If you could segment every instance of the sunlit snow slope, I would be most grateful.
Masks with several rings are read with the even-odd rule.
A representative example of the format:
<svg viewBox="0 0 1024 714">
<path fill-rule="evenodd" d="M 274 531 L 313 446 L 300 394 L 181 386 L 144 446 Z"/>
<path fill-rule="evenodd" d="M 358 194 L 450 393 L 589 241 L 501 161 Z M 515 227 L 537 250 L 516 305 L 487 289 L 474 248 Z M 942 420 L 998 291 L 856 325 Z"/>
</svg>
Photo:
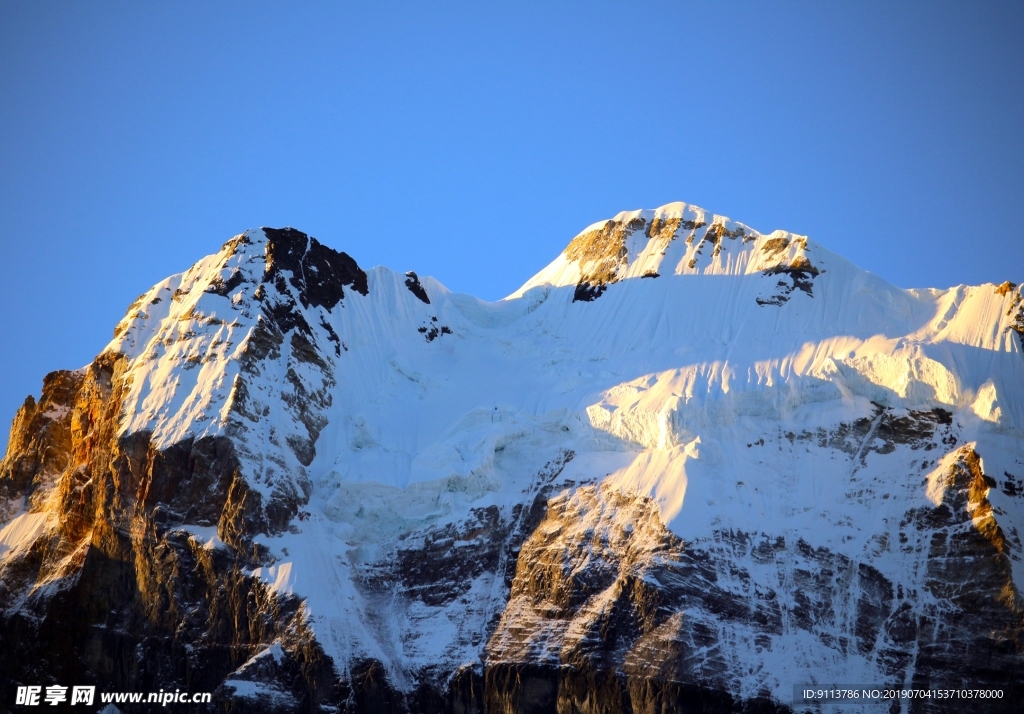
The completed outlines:
<svg viewBox="0 0 1024 714">
<path fill-rule="evenodd" d="M 120 434 L 151 432 L 155 448 L 220 434 L 236 443 L 244 476 L 269 510 L 260 543 L 269 549 L 269 564 L 247 575 L 304 600 L 306 621 L 343 679 L 356 662 L 378 661 L 395 692 L 410 692 L 428 678 L 443 681 L 462 667 L 572 664 L 607 668 L 626 678 L 641 675 L 696 683 L 743 698 L 789 703 L 796 682 L 909 683 L 948 674 L 937 644 L 958 626 L 943 624 L 964 608 L 961 582 L 973 582 L 974 608 L 989 619 L 970 638 L 1019 637 L 1021 617 L 1024 445 L 1024 297 L 1014 284 L 927 290 L 898 289 L 803 236 L 777 231 L 767 235 L 694 206 L 677 202 L 654 210 L 625 212 L 586 228 L 554 261 L 502 302 L 490 303 L 449 291 L 436 280 L 354 265 L 295 231 L 249 230 L 188 270 L 155 286 L 132 306 L 106 350 L 129 356 Z M 5 525 L 0 540 L 8 551 L 39 532 L 39 520 L 27 511 Z M 608 625 L 616 607 L 639 612 L 657 590 L 660 613 Z M 250 665 L 232 675 L 237 696 L 255 696 Z M 609 626 L 626 630 L 614 646 L 597 642 Z"/>
</svg>

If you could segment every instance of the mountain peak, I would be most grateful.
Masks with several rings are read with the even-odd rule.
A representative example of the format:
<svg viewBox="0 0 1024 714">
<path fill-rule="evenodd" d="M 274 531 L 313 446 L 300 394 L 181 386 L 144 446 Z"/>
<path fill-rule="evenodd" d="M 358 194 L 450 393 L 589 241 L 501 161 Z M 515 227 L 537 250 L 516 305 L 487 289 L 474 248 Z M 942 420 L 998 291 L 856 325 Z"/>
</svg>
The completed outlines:
<svg viewBox="0 0 1024 714">
<path fill-rule="evenodd" d="M 345 348 L 328 317 L 347 298 L 346 287 L 362 297 L 369 294 L 367 275 L 349 255 L 332 249 L 293 227 L 249 229 L 226 242 L 220 251 L 201 260 L 186 271 L 160 282 L 131 304 L 105 351 L 129 357 L 122 433 L 148 432 L 158 449 L 183 441 L 230 435 L 268 510 L 274 502 L 293 503 L 310 489 L 304 470 L 315 456 L 314 445 L 326 420 L 322 413 L 329 406 L 336 359 Z"/>
<path fill-rule="evenodd" d="M 793 278 L 791 289 L 809 289 L 810 281 L 822 271 L 827 251 L 814 247 L 814 260 L 809 254 L 813 245 L 806 237 L 778 230 L 766 236 L 746 225 L 690 204 L 675 202 L 653 209 L 626 211 L 587 227 L 572 240 L 562 254 L 509 297 L 517 297 L 538 285 L 575 286 L 574 301 L 593 301 L 612 284 L 631 278 L 655 278 L 664 275 L 701 275 L 786 274 Z"/>
</svg>

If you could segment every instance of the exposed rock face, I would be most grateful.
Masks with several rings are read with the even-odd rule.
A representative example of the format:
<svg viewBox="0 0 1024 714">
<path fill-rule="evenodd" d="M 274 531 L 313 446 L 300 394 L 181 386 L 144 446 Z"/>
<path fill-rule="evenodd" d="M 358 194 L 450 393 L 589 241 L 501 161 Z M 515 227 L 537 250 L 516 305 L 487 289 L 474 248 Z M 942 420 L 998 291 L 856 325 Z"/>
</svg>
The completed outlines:
<svg viewBox="0 0 1024 714">
<path fill-rule="evenodd" d="M 279 639 L 289 643 L 294 678 L 284 680 L 296 704 L 309 699 L 319 677 L 328 677 L 330 669 L 301 621 L 299 600 L 277 598 L 243 572 L 262 563 L 261 549 L 250 540 L 263 524 L 258 498 L 240 477 L 232 443 L 224 437 L 182 442 L 162 451 L 153 449 L 146 433 L 117 437 L 126 358 L 105 354 L 84 370 L 50 374 L 38 405 L 29 399 L 16 418 L 0 481 L 5 499 L 25 498 L 30 510 L 47 519 L 41 536 L 28 547 L 18 550 L 0 564 L 0 672 L 0 701 L 11 704 L 16 684 L 95 683 L 112 690 L 187 689 L 210 692 L 265 644 Z"/>
<path fill-rule="evenodd" d="M 686 265 L 691 270 L 696 268 L 705 247 L 709 247 L 711 259 L 719 258 L 727 241 L 742 238 L 744 243 L 753 240 L 758 236 L 743 225 L 729 223 L 733 228 L 727 227 L 727 219 L 715 216 L 709 226 L 701 209 L 694 209 L 694 218 L 690 219 L 673 213 L 657 214 L 651 220 L 642 215 L 622 215 L 580 234 L 569 244 L 564 253 L 566 260 L 579 266 L 580 277 L 574 292 L 574 301 L 592 301 L 601 295 L 610 285 L 630 276 L 631 258 L 635 259 L 638 252 L 664 256 L 669 244 L 678 237 L 685 236 L 685 244 L 689 247 Z M 656 264 L 642 271 L 641 277 L 655 277 L 659 275 Z M 637 238 L 635 245 L 629 245 L 634 234 Z M 767 242 L 769 253 L 776 255 L 770 249 L 772 241 Z"/>
<path fill-rule="evenodd" d="M 576 237 L 566 249 L 566 255 L 569 260 L 580 263 L 582 274 L 574 295 L 574 300 L 590 301 L 599 296 L 604 290 L 606 285 L 618 281 L 620 269 L 625 265 L 627 257 L 626 239 L 633 233 L 645 227 L 646 220 L 638 217 L 625 221 L 614 220 L 608 221 L 600 228 L 586 232 Z"/>
<path fill-rule="evenodd" d="M 909 512 L 901 530 L 901 548 L 928 555 L 923 568 L 923 593 L 904 602 L 887 624 L 894 641 L 910 639 L 916 628 L 916 665 L 913 678 L 916 685 L 932 681 L 968 681 L 985 683 L 985 687 L 1001 687 L 1014 692 L 1018 703 L 1022 694 L 1018 667 L 1024 647 L 1024 603 L 1011 578 L 1010 546 L 986 495 L 995 481 L 982 472 L 980 456 L 969 446 L 956 451 L 948 468 L 932 485 L 942 499 L 936 508 Z M 909 611 L 917 615 L 916 622 L 904 614 Z"/>
<path fill-rule="evenodd" d="M 326 247 L 296 229 L 265 229 L 243 233 L 226 243 L 219 253 L 157 286 L 137 300 L 117 328 L 108 352 L 129 356 L 124 429 L 133 432 L 151 431 L 157 449 L 205 435 L 229 436 L 252 491 L 249 501 L 259 501 L 261 530 L 282 531 L 309 495 L 310 487 L 305 468 L 312 462 L 336 384 L 335 363 L 345 348 L 328 319 L 333 310 L 343 309 L 346 286 L 359 295 L 367 295 L 367 276 L 349 256 Z"/>
<path fill-rule="evenodd" d="M 132 378 L 128 356 L 107 351 L 85 370 L 49 374 L 38 404 L 30 396 L 14 420 L 8 452 L 0 472 L 0 500 L 9 516 L 22 509 L 46 517 L 41 537 L 0 563 L 0 598 L 5 604 L 0 627 L 0 669 L 11 674 L 0 681 L 0 702 L 12 701 L 14 683 L 93 682 L 124 690 L 184 689 L 213 691 L 233 672 L 272 641 L 287 643 L 278 678 L 269 679 L 294 706 L 310 700 L 333 669 L 304 627 L 298 598 L 279 597 L 245 573 L 266 563 L 266 555 L 252 537 L 285 528 L 305 499 L 301 492 L 277 488 L 268 499 L 244 477 L 238 451 L 245 420 L 257 421 L 264 408 L 246 392 L 245 375 L 258 375 L 267 360 L 277 358 L 288 334 L 292 364 L 313 364 L 329 385 L 332 372 L 314 344 L 318 338 L 295 303 L 329 310 L 341 302 L 344 285 L 366 294 L 366 276 L 349 257 L 324 247 L 296 230 L 266 231 L 266 272 L 256 282 L 241 267 L 192 291 L 227 297 L 235 290 L 240 313 L 251 309 L 244 295 L 252 295 L 265 309 L 244 344 L 223 436 L 188 436 L 167 446 L 154 444 L 150 430 L 121 435 L 121 420 Z M 323 420 L 313 409 L 330 395 L 312 391 L 290 366 L 283 399 L 295 421 L 306 428 L 308 440 L 289 443 L 306 464 Z M 228 243 L 221 255 L 228 261 L 253 244 L 245 234 Z M 186 308 L 188 318 L 225 323 L 225 319 Z M 118 336 L 131 340 L 134 324 L 122 324 Z M 189 292 L 179 290 L 170 301 L 188 301 Z M 159 304 L 159 294 L 136 304 Z"/>
<path fill-rule="evenodd" d="M 410 270 L 406 275 L 405 285 L 417 298 L 426 304 L 430 304 L 429 297 L 419 280 L 417 274 Z"/>
<path fill-rule="evenodd" d="M 814 259 L 806 237 L 776 231 L 767 236 L 723 216 L 713 215 L 695 206 L 679 203 L 665 206 L 655 211 L 624 212 L 611 219 L 592 226 L 575 237 L 559 258 L 517 292 L 517 296 L 539 283 L 573 284 L 573 302 L 592 302 L 606 292 L 610 286 L 630 278 L 666 275 L 718 275 L 759 274 L 764 282 L 754 301 L 761 306 L 785 304 L 795 289 L 812 298 L 814 281 L 825 269 L 819 257 Z"/>
<path fill-rule="evenodd" d="M 11 706 L 18 685 L 95 684 L 103 691 L 210 690 L 214 702 L 194 711 L 500 714 L 654 714 L 791 711 L 793 685 L 874 684 L 894 687 L 1003 689 L 1003 699 L 973 702 L 978 711 L 1013 711 L 1024 695 L 1024 605 L 1021 600 L 1024 450 L 1020 288 L 1012 284 L 913 293 L 888 286 L 799 235 L 759 232 L 683 203 L 625 214 L 586 230 L 514 299 L 492 304 L 450 293 L 430 277 L 361 269 L 354 260 L 293 229 L 246 231 L 191 269 L 156 285 L 130 307 L 109 347 L 86 369 L 53 373 L 16 414 L 0 475 L 0 712 Z M 960 712 L 962 701 L 927 699 L 904 703 L 904 712 Z M 899 705 L 860 703 L 850 711 L 900 711 Z"/>
<path fill-rule="evenodd" d="M 1017 334 L 1022 349 L 1021 351 L 1024 355 L 1024 294 L 1024 286 L 1018 286 L 1008 281 L 999 286 L 996 291 L 1000 296 L 1009 296 L 1009 300 L 1010 304 L 1005 315 L 1010 319 L 1010 323 L 1007 328 Z"/>
<path fill-rule="evenodd" d="M 968 447 L 958 451 L 940 480 L 945 495 L 938 507 L 910 511 L 901 527 L 902 550 L 920 555 L 924 591 L 899 588 L 870 565 L 797 539 L 739 532 L 717 532 L 706 541 L 686 544 L 664 529 L 654 503 L 624 497 L 611 489 L 588 486 L 550 501 L 546 517 L 522 548 L 509 603 L 487 648 L 487 711 L 662 712 L 717 711 L 773 711 L 787 708 L 757 683 L 765 677 L 757 662 L 785 649 L 783 638 L 810 637 L 838 652 L 857 652 L 877 660 L 886 676 L 886 686 L 934 687 L 938 683 L 974 682 L 978 688 L 1002 688 L 1007 699 L 982 706 L 987 711 L 1013 711 L 1024 692 L 1015 669 L 1021 659 L 1024 612 L 1010 576 L 1005 539 L 984 496 L 988 487 L 976 453 Z M 918 702 L 916 711 L 962 711 L 962 702 Z"/>
<path fill-rule="evenodd" d="M 367 276 L 351 257 L 322 245 L 314 238 L 292 228 L 276 229 L 264 228 L 263 232 L 268 238 L 266 251 L 267 267 L 262 282 L 274 282 L 282 295 L 288 290 L 276 282 L 282 278 L 298 291 L 297 295 L 304 307 L 310 306 L 332 308 L 344 297 L 344 286 L 350 286 L 362 295 L 367 295 Z M 278 325 L 284 330 L 286 325 Z"/>
</svg>

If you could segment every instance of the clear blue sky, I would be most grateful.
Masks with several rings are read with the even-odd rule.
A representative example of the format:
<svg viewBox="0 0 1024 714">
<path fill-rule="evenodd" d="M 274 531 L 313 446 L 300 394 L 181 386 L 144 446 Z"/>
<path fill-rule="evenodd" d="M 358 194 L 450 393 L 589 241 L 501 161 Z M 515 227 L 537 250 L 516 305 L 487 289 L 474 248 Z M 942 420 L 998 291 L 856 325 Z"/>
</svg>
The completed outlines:
<svg viewBox="0 0 1024 714">
<path fill-rule="evenodd" d="M 292 225 L 348 252 L 365 268 L 378 264 L 435 276 L 451 288 L 494 300 L 508 294 L 555 256 L 579 229 L 619 211 L 685 200 L 767 231 L 780 227 L 808 235 L 904 288 L 1024 279 L 1024 240 L 1018 222 L 1024 191 L 1024 4 L 1013 2 L 751 2 L 279 3 L 257 2 L 0 2 L 0 266 L 5 307 L 0 313 L 0 450 L 15 409 L 51 369 L 82 367 L 103 347 L 128 304 L 153 283 L 185 268 L 246 227 Z"/>
</svg>

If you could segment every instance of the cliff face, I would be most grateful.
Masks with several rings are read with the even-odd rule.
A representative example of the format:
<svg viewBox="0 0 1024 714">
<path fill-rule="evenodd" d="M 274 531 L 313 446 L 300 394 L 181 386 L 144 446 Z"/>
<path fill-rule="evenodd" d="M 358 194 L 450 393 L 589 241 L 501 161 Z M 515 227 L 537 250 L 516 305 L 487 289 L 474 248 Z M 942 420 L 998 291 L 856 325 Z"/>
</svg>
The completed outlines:
<svg viewBox="0 0 1024 714">
<path fill-rule="evenodd" d="M 243 473 L 246 420 L 256 421 L 244 381 L 281 347 L 283 327 L 298 346 L 288 364 L 305 361 L 326 372 L 327 367 L 303 338 L 308 332 L 291 294 L 312 307 L 337 305 L 345 284 L 365 288 L 365 276 L 346 255 L 327 250 L 296 231 L 284 230 L 267 242 L 264 278 L 246 287 L 255 293 L 266 280 L 280 288 L 274 298 L 266 298 L 235 359 L 240 364 L 221 433 L 157 440 L 148 428 L 125 433 L 124 423 L 137 415 L 132 393 L 155 385 L 145 363 L 159 362 L 158 349 L 171 352 L 171 361 L 190 363 L 183 353 L 192 349 L 201 364 L 216 358 L 216 342 L 243 320 L 228 322 L 211 311 L 199 312 L 181 287 L 171 299 L 187 317 L 166 321 L 141 360 L 110 349 L 81 371 L 49 374 L 38 404 L 30 397 L 14 419 L 8 452 L 0 472 L 0 503 L 4 503 L 6 520 L 29 522 L 32 530 L 0 561 L 0 598 L 6 604 L 0 626 L 0 665 L 9 675 L 0 682 L 0 702 L 13 702 L 15 684 L 96 683 L 110 690 L 171 690 L 212 691 L 272 643 L 280 643 L 288 654 L 257 668 L 270 689 L 266 698 L 291 706 L 326 696 L 337 678 L 304 623 L 300 599 L 273 593 L 250 573 L 273 560 L 252 537 L 285 529 L 305 498 L 288 480 L 259 491 Z M 317 395 L 288 367 L 289 385 L 280 395 L 300 429 L 315 431 Z M 130 348 L 136 332 L 167 289 L 163 284 L 138 300 L 115 333 L 115 341 Z M 191 287 L 198 297 L 222 296 L 243 282 L 236 267 L 224 282 L 218 278 Z M 249 245 L 244 235 L 229 242 L 218 257 L 226 264 Z M 192 323 L 215 325 L 220 332 L 212 342 L 186 326 Z M 312 439 L 287 442 L 300 455 L 312 450 Z M 306 283 L 293 278 L 303 267 L 318 277 Z"/>
<path fill-rule="evenodd" d="M 628 498 L 611 489 L 588 486 L 549 501 L 546 517 L 523 546 L 508 606 L 487 648 L 489 710 L 601 712 L 772 711 L 787 708 L 773 698 L 762 660 L 792 648 L 791 640 L 813 640 L 820 649 L 860 654 L 875 663 L 884 679 L 926 689 L 938 682 L 973 682 L 983 688 L 1001 688 L 1012 698 L 1018 697 L 1023 608 L 1011 578 L 1005 538 L 983 493 L 988 490 L 977 453 L 968 447 L 953 453 L 940 478 L 945 492 L 939 507 L 909 511 L 900 526 L 901 550 L 916 557 L 920 591 L 894 582 L 864 560 L 860 562 L 797 538 L 728 530 L 685 544 L 663 526 L 653 502 Z M 918 711 L 960 711 L 963 703 L 917 703 Z M 1011 711 L 1016 704 L 1005 702 L 990 709 Z"/>
<path fill-rule="evenodd" d="M 318 681 L 331 682 L 330 668 L 303 624 L 299 599 L 275 597 L 245 573 L 266 559 L 251 539 L 261 522 L 254 514 L 232 442 L 223 436 L 189 440 L 158 452 L 146 432 L 117 437 L 126 361 L 123 356 L 104 355 L 82 371 L 49 374 L 39 404 L 29 399 L 16 417 L 2 479 L 6 503 L 24 502 L 25 517 L 37 519 L 37 535 L 7 553 L 0 568 L 0 599 L 6 604 L 0 624 L 0 668 L 6 675 L 0 683 L 0 699 L 9 706 L 17 684 L 94 683 L 111 690 L 159 691 L 177 687 L 194 691 L 214 691 L 230 673 L 271 642 L 286 642 L 296 658 L 289 663 L 301 699 Z"/>
<path fill-rule="evenodd" d="M 877 684 L 886 686 L 1004 688 L 1004 700 L 981 703 L 981 711 L 1013 711 L 1024 654 L 1020 534 L 1024 524 L 1024 361 L 1018 335 L 1021 290 L 1012 284 L 911 292 L 889 286 L 801 236 L 767 235 L 694 207 L 675 204 L 593 225 L 511 299 L 494 304 L 451 293 L 433 279 L 360 266 L 294 229 L 247 231 L 189 270 L 159 283 L 133 303 L 107 350 L 81 371 L 53 373 L 17 413 L 0 473 L 0 708 L 11 707 L 17 685 L 94 684 L 102 691 L 212 691 L 211 711 L 647 713 L 790 710 L 794 685 Z M 910 711 L 957 711 L 960 703 L 933 699 L 906 703 Z M 860 703 L 857 711 L 889 711 L 889 704 Z"/>
</svg>

